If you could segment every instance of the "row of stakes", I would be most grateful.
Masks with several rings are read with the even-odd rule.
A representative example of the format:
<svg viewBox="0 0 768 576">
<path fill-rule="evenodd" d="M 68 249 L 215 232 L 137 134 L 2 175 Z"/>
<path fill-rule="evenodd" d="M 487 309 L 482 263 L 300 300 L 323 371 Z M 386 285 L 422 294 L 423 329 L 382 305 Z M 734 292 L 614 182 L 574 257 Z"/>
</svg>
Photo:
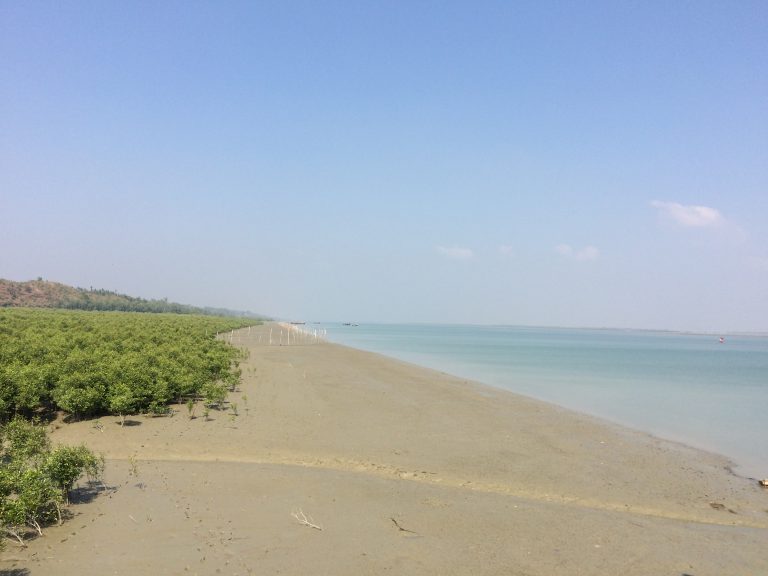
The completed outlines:
<svg viewBox="0 0 768 576">
<path fill-rule="evenodd" d="M 312 329 L 300 328 L 295 325 L 280 325 L 279 335 L 274 328 L 270 326 L 269 335 L 258 333 L 256 344 L 275 345 L 285 345 L 310 344 L 317 343 L 324 340 L 327 334 L 327 329 Z M 229 334 L 224 333 L 224 338 L 231 342 L 240 341 L 241 334 L 236 335 L 233 329 Z M 251 327 L 249 326 L 247 330 L 247 336 L 251 337 Z M 217 332 L 216 336 L 219 337 L 220 333 Z"/>
</svg>

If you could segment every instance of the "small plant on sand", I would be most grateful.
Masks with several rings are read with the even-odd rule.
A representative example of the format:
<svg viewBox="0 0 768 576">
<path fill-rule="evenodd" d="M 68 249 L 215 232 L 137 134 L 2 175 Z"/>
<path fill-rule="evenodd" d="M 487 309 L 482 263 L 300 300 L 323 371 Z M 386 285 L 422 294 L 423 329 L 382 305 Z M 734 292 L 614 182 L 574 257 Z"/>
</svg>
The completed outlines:
<svg viewBox="0 0 768 576">
<path fill-rule="evenodd" d="M 122 428 L 125 425 L 126 415 L 134 412 L 137 404 L 137 399 L 131 386 L 124 382 L 119 382 L 114 385 L 110 391 L 108 400 L 110 412 L 120 415 L 120 424 Z"/>
<path fill-rule="evenodd" d="M 227 389 L 219 383 L 207 383 L 202 390 L 205 402 L 210 407 L 220 408 L 226 399 L 227 393 Z"/>
<path fill-rule="evenodd" d="M 173 417 L 174 411 L 168 406 L 158 402 L 154 402 L 149 405 L 147 410 L 147 414 L 151 417 L 165 417 L 163 416 Z"/>
<path fill-rule="evenodd" d="M 190 399 L 186 402 L 186 406 L 188 411 L 188 415 L 189 419 L 194 419 L 195 417 L 195 413 L 194 415 L 196 405 L 194 399 Z"/>
<path fill-rule="evenodd" d="M 206 405 L 205 407 L 204 405 L 203 412 L 204 421 L 208 422 L 210 420 L 209 415 L 209 409 Z"/>
<path fill-rule="evenodd" d="M 75 447 L 69 446 L 59 446 L 51 451 L 43 463 L 41 468 L 61 491 L 66 504 L 69 504 L 69 494 L 76 482 L 84 473 L 90 481 L 96 481 L 101 478 L 104 468 L 104 456 L 97 456 L 83 445 Z"/>
<path fill-rule="evenodd" d="M 242 373 L 241 369 L 237 368 L 225 377 L 225 381 L 227 388 L 230 392 L 238 392 L 238 387 Z"/>
<path fill-rule="evenodd" d="M 138 477 L 139 475 L 138 463 L 135 454 L 130 455 L 128 460 L 129 464 L 129 475 L 134 477 Z"/>
</svg>

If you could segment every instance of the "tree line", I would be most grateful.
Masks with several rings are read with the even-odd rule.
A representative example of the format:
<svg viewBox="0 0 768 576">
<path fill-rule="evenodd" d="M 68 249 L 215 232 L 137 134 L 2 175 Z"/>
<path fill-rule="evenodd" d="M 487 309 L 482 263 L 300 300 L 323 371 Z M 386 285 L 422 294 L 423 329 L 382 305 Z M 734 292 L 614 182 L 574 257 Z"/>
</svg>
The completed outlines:
<svg viewBox="0 0 768 576">
<path fill-rule="evenodd" d="M 100 311 L 117 311 L 161 313 L 246 317 L 254 318 L 254 313 L 238 311 L 221 308 L 199 307 L 171 302 L 166 299 L 146 299 L 123 294 L 110 290 L 74 287 L 42 279 L 20 282 L 16 282 L 0 278 L 0 307 L 37 307 Z"/>
</svg>

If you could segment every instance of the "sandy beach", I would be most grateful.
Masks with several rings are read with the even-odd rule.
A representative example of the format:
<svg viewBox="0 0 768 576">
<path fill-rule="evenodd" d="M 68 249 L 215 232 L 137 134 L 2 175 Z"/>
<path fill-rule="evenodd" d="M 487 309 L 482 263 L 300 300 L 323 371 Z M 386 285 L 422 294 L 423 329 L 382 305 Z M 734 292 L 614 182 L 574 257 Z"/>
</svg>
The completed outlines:
<svg viewBox="0 0 768 576">
<path fill-rule="evenodd" d="M 250 349 L 240 389 L 229 397 L 238 413 L 211 411 L 207 420 L 200 404 L 192 420 L 182 406 L 172 418 L 131 417 L 124 428 L 117 417 L 53 426 L 53 443 L 86 444 L 107 458 L 105 481 L 109 489 L 71 507 L 74 518 L 20 549 L 9 541 L 0 557 L 1 575 L 274 574 L 357 575 L 361 574 L 648 575 L 768 575 L 768 490 L 731 473 L 726 459 L 613 425 L 548 404 L 386 358 L 322 342 L 266 346 L 268 325 L 236 334 L 234 343 Z"/>
</svg>

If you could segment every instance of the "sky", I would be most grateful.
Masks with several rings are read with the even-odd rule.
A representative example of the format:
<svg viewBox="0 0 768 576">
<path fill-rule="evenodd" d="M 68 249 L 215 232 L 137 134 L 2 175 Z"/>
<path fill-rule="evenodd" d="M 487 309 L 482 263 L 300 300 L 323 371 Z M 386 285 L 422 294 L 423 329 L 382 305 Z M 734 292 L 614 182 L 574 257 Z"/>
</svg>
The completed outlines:
<svg viewBox="0 0 768 576">
<path fill-rule="evenodd" d="M 303 321 L 422 322 L 637 328 L 706 331 L 768 331 L 768 4 L 761 1 L 453 2 L 413 1 L 100 2 L 0 0 L 0 277 L 19 281 L 38 278 L 197 305 L 221 306 Z"/>
</svg>

